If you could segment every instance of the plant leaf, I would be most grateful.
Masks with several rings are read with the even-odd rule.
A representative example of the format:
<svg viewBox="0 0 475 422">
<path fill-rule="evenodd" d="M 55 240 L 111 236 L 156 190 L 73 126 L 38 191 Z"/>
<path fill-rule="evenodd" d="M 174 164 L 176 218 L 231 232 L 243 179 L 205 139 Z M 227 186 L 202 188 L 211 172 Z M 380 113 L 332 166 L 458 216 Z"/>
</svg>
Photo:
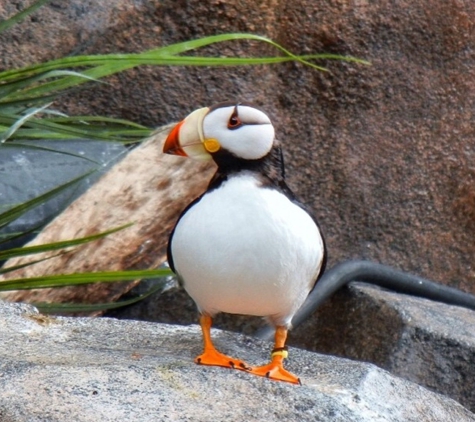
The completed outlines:
<svg viewBox="0 0 475 422">
<path fill-rule="evenodd" d="M 5 274 L 9 272 L 15 271 L 19 269 L 24 268 L 31 265 L 48 260 L 53 258 L 64 254 L 69 252 L 60 252 L 60 253 L 40 259 L 17 265 L 10 267 L 4 268 L 6 267 L 1 267 L 0 270 L 0 274 Z"/>
<path fill-rule="evenodd" d="M 31 119 L 34 115 L 40 113 L 50 105 L 50 103 L 39 108 L 35 108 L 26 112 L 22 117 L 18 119 L 10 126 L 8 130 L 0 134 L 0 145 L 4 142 L 9 138 L 27 121 Z"/>
<path fill-rule="evenodd" d="M 42 118 L 35 118 L 30 115 L 27 119 L 21 118 L 22 122 L 17 123 L 18 116 L 7 114 L 0 112 L 0 124 L 17 126 L 15 131 L 23 134 L 22 138 L 36 139 L 40 138 L 52 140 L 57 139 L 65 140 L 66 139 L 91 139 L 108 141 L 131 142 L 132 138 L 141 139 L 150 135 L 152 129 L 145 129 L 133 128 L 128 130 L 120 129 L 116 132 L 114 130 L 96 125 L 88 125 L 84 124 L 75 126 L 70 124 L 63 124 L 54 122 L 58 119 Z M 24 124 L 28 129 L 18 128 Z M 29 134 L 29 136 L 24 135 Z"/>
<path fill-rule="evenodd" d="M 145 293 L 141 294 L 134 298 L 123 300 L 116 302 L 93 304 L 58 303 L 32 303 L 32 305 L 38 308 L 41 312 L 48 313 L 82 312 L 91 312 L 109 310 L 118 308 L 136 303 L 148 297 L 153 294 L 166 290 L 168 286 L 168 280 L 164 280 L 159 282 Z"/>
<path fill-rule="evenodd" d="M 6 142 L 1 145 L 1 148 L 16 148 L 36 150 L 41 151 L 53 153 L 61 154 L 78 158 L 88 161 L 100 167 L 100 163 L 87 157 L 82 155 L 76 154 L 66 151 L 59 150 L 52 148 L 45 147 L 38 145 L 28 144 L 24 144 L 20 142 Z"/>
<path fill-rule="evenodd" d="M 41 195 L 23 203 L 13 207 L 6 211 L 0 213 L 0 229 L 4 227 L 11 222 L 18 218 L 25 213 L 30 210 L 63 192 L 70 187 L 73 186 L 83 180 L 96 171 L 97 170 L 92 170 L 57 187 L 48 191 Z"/>
<path fill-rule="evenodd" d="M 112 118 L 108 117 L 98 116 L 65 116 L 63 117 L 59 117 L 51 118 L 50 120 L 56 123 L 69 124 L 79 124 L 84 123 L 88 124 L 92 123 L 101 124 L 107 124 L 109 128 L 112 124 L 118 128 L 129 127 L 149 132 L 150 129 L 140 124 L 123 119 Z"/>
<path fill-rule="evenodd" d="M 19 256 L 29 255 L 57 250 L 80 245 L 94 241 L 105 237 L 113 233 L 120 231 L 133 225 L 133 223 L 129 223 L 112 229 L 89 236 L 70 240 L 50 243 L 32 246 L 24 246 L 22 247 L 9 249 L 5 251 L 0 251 L 0 260 L 4 260 Z"/>
<path fill-rule="evenodd" d="M 32 5 L 10 18 L 0 22 L 0 32 L 4 31 L 8 29 L 35 11 L 50 0 L 38 0 L 32 4 Z"/>
<path fill-rule="evenodd" d="M 18 69 L 0 72 L 0 80 L 6 81 L 45 72 L 56 69 L 63 69 L 73 67 L 93 66 L 97 67 L 93 74 L 80 72 L 88 76 L 96 78 L 115 73 L 140 65 L 200 65 L 204 66 L 222 64 L 232 65 L 281 63 L 287 61 L 298 61 L 320 70 L 325 70 L 320 66 L 315 65 L 308 60 L 343 60 L 366 64 L 366 61 L 349 56 L 342 56 L 330 54 L 296 55 L 268 38 L 249 33 L 230 33 L 212 36 L 156 48 L 142 53 L 97 55 L 67 57 Z M 286 55 L 277 57 L 247 58 L 214 57 L 185 57 L 176 55 L 206 46 L 232 40 L 250 40 L 268 43 Z M 206 65 L 206 59 L 210 61 Z"/>
<path fill-rule="evenodd" d="M 88 81 L 93 81 L 102 83 L 106 83 L 78 72 L 67 70 L 53 70 L 51 71 L 9 82 L 4 82 L 0 84 L 0 97 L 4 103 L 9 97 L 9 95 L 17 91 L 21 91 L 23 96 L 24 96 L 37 85 L 36 82 L 49 79 L 67 76 L 72 76 L 85 79 Z"/>
<path fill-rule="evenodd" d="M 34 277 L 13 279 L 4 281 L 0 281 L 0 291 L 37 289 L 61 287 L 106 282 L 131 281 L 145 278 L 150 279 L 164 277 L 172 275 L 171 269 L 162 268 L 164 269 L 146 270 L 112 271 L 106 272 L 80 273 Z"/>
</svg>

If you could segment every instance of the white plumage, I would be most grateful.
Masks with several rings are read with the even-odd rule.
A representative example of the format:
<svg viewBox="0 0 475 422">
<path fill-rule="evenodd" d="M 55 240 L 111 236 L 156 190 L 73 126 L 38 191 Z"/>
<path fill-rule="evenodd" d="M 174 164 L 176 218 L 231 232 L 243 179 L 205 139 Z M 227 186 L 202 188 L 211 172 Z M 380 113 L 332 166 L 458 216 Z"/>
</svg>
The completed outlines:
<svg viewBox="0 0 475 422">
<path fill-rule="evenodd" d="M 252 106 L 226 103 L 196 110 L 173 128 L 164 144 L 164 153 L 213 160 L 219 167 L 206 193 L 183 212 L 170 236 L 168 254 L 171 267 L 179 276 L 188 292 L 198 306 L 205 350 L 194 361 L 200 364 L 221 366 L 247 371 L 253 374 L 296 384 L 300 383 L 300 379 L 283 367 L 283 361 L 287 356 L 286 340 L 293 316 L 305 300 L 323 269 L 325 254 L 325 246 L 317 224 L 307 212 L 294 202 L 293 194 L 285 183 L 282 154 L 275 140 L 274 127 L 266 114 Z M 224 355 L 215 348 L 211 336 L 212 317 L 218 312 L 261 316 L 265 317 L 276 327 L 274 347 L 269 364 L 253 368 L 243 361 Z"/>
<path fill-rule="evenodd" d="M 211 113 L 207 115 L 203 122 L 203 136 L 206 138 L 213 138 L 219 140 L 222 148 L 243 159 L 249 160 L 261 158 L 270 152 L 274 142 L 275 136 L 274 128 L 268 116 L 264 113 L 254 108 L 247 106 L 239 106 L 239 119 L 247 123 L 236 130 L 229 130 L 227 123 L 230 114 L 235 107 L 228 107 L 218 108 Z"/>
<path fill-rule="evenodd" d="M 274 324 L 289 326 L 292 317 L 305 300 L 317 277 L 323 257 L 323 244 L 317 226 L 307 213 L 276 190 L 260 186 L 259 180 L 250 172 L 231 177 L 219 187 L 207 193 L 183 215 L 176 228 L 173 237 L 171 247 L 175 267 L 187 291 L 197 304 L 200 310 L 212 316 L 219 312 L 262 316 L 269 317 Z"/>
</svg>

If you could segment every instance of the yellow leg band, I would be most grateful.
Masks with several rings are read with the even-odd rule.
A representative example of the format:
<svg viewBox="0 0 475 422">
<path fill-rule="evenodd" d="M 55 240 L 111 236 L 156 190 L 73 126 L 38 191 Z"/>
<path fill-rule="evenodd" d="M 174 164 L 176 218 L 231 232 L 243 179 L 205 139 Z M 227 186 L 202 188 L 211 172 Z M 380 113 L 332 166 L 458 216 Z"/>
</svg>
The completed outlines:
<svg viewBox="0 0 475 422">
<path fill-rule="evenodd" d="M 272 358 L 276 356 L 280 356 L 284 359 L 288 358 L 288 351 L 286 350 L 277 350 L 272 352 L 271 355 Z"/>
</svg>

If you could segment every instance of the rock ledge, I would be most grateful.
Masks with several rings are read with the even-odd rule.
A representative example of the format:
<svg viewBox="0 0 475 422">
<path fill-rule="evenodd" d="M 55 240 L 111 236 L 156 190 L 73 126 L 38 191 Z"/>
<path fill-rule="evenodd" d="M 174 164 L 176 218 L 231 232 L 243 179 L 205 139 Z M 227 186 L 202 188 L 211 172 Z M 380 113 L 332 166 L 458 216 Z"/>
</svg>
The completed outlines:
<svg viewBox="0 0 475 422">
<path fill-rule="evenodd" d="M 222 368 L 199 367 L 191 359 L 201 350 L 201 338 L 198 328 L 109 319 L 46 317 L 29 305 L 0 302 L 0 334 L 3 346 L 0 351 L 0 420 L 12 422 L 61 421 L 67 420 L 90 421 L 224 420 L 355 421 L 475 421 L 475 416 L 455 401 L 393 376 L 373 365 L 292 349 L 288 368 L 301 376 L 304 386 L 293 386 Z M 261 364 L 267 360 L 271 345 L 247 337 L 216 330 L 214 336 L 218 347 L 227 353 L 245 358 L 251 364 Z"/>
</svg>

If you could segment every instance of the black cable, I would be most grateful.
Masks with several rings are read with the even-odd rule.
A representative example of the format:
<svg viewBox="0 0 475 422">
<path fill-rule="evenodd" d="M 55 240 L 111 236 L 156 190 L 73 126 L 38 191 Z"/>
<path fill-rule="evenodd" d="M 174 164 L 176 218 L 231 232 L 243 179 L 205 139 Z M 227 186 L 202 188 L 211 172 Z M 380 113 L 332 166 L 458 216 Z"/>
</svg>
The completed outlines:
<svg viewBox="0 0 475 422">
<path fill-rule="evenodd" d="M 475 296 L 447 286 L 380 264 L 367 261 L 346 261 L 325 272 L 301 308 L 293 318 L 291 325 L 295 328 L 303 322 L 312 314 L 329 298 L 342 287 L 353 281 L 365 282 L 389 289 L 398 293 L 402 293 L 429 299 L 440 302 L 464 307 L 475 310 Z M 259 338 L 268 340 L 272 339 L 274 331 L 273 327 L 264 327 L 254 335 Z"/>
</svg>

